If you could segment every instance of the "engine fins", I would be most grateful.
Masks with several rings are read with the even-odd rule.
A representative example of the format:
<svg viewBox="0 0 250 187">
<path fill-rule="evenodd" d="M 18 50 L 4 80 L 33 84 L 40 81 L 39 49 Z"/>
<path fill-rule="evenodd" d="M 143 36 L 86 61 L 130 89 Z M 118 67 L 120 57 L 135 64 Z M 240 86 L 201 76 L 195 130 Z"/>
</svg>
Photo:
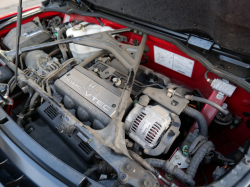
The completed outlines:
<svg viewBox="0 0 250 187">
<path fill-rule="evenodd" d="M 93 150 L 92 149 L 88 144 L 83 141 L 82 141 L 77 145 L 88 155 L 90 155 L 91 154 Z"/>
<path fill-rule="evenodd" d="M 59 113 L 57 111 L 53 106 L 49 105 L 44 111 L 44 113 L 48 115 L 50 118 L 51 119 L 53 120 L 54 119 L 58 116 Z"/>
</svg>

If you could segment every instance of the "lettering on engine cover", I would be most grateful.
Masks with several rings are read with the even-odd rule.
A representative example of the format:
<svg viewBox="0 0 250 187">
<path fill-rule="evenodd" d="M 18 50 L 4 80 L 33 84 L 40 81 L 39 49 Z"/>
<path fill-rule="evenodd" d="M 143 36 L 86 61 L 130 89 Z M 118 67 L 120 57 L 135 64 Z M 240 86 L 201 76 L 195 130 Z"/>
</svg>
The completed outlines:
<svg viewBox="0 0 250 187">
<path fill-rule="evenodd" d="M 93 80 L 83 74 L 75 69 L 73 69 L 62 77 L 59 79 L 79 94 L 86 99 L 105 113 L 111 117 L 115 114 L 117 106 L 118 106 L 120 99 L 120 97 L 116 95 L 104 87 L 97 83 Z"/>
</svg>

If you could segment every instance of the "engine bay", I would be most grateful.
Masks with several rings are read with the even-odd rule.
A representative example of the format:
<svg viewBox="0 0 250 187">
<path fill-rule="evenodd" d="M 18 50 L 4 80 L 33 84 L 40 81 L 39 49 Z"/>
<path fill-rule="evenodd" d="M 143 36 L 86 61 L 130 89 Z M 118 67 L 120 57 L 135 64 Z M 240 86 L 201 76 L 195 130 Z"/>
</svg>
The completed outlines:
<svg viewBox="0 0 250 187">
<path fill-rule="evenodd" d="M 93 17 L 54 13 L 53 16 L 36 16 L 25 21 L 21 27 L 20 47 L 21 51 L 17 78 L 13 73 L 15 66 L 16 36 L 16 28 L 1 32 L 1 46 L 5 49 L 1 59 L 1 64 L 6 63 L 10 70 L 7 77 L 3 82 L 1 93 L 5 93 L 4 107 L 9 107 L 12 100 L 15 106 L 7 112 L 20 128 L 44 148 L 71 167 L 88 177 L 106 186 L 177 186 L 188 186 L 207 185 L 213 181 L 214 186 L 219 186 L 216 181 L 230 172 L 235 165 L 245 159 L 243 152 L 235 152 L 240 146 L 249 144 L 249 128 L 244 125 L 249 118 L 241 114 L 247 112 L 246 108 L 240 109 L 236 108 L 239 89 L 243 100 L 249 95 L 246 91 L 225 79 L 207 71 L 204 66 L 181 51 L 172 44 L 137 30 L 131 29 L 102 18 L 103 26 Z M 242 133 L 242 137 L 239 141 L 235 136 L 231 137 L 237 131 L 237 136 Z M 91 185 L 83 182 L 83 186 Z"/>
</svg>

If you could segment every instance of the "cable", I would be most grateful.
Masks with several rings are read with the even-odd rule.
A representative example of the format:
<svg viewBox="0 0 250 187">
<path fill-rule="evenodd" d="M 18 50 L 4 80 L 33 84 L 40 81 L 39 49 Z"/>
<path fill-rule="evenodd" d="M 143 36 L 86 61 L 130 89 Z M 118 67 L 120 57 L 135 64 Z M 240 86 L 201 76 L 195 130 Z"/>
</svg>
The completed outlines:
<svg viewBox="0 0 250 187">
<path fill-rule="evenodd" d="M 212 83 L 212 80 L 208 78 L 207 73 L 210 71 L 206 71 L 205 75 L 204 73 L 205 79 L 208 81 L 206 82 Z"/>
<path fill-rule="evenodd" d="M 144 85 L 142 86 L 138 85 L 139 87 L 144 88 L 145 87 L 158 86 L 164 89 L 168 90 L 166 87 L 161 85 L 162 84 L 156 83 L 152 83 L 154 84 Z"/>
<path fill-rule="evenodd" d="M 197 121 L 199 129 L 199 133 L 204 136 L 206 137 L 208 134 L 208 129 L 207 122 L 205 118 L 199 111 L 192 108 L 188 106 L 182 111 L 185 113 L 185 114 L 193 118 Z"/>
</svg>

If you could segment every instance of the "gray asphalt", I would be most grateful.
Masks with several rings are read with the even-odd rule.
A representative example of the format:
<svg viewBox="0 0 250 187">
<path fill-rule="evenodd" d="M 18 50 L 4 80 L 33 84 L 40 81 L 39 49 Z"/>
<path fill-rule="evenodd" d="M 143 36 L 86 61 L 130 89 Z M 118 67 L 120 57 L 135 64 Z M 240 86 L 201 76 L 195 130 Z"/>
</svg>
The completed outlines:
<svg viewBox="0 0 250 187">
<path fill-rule="evenodd" d="M 19 0 L 0 0 L 0 15 L 2 15 L 13 12 L 17 11 L 18 3 L 19 5 Z M 41 4 L 42 0 L 23 0 L 23 7 L 24 9 L 27 8 Z"/>
</svg>

